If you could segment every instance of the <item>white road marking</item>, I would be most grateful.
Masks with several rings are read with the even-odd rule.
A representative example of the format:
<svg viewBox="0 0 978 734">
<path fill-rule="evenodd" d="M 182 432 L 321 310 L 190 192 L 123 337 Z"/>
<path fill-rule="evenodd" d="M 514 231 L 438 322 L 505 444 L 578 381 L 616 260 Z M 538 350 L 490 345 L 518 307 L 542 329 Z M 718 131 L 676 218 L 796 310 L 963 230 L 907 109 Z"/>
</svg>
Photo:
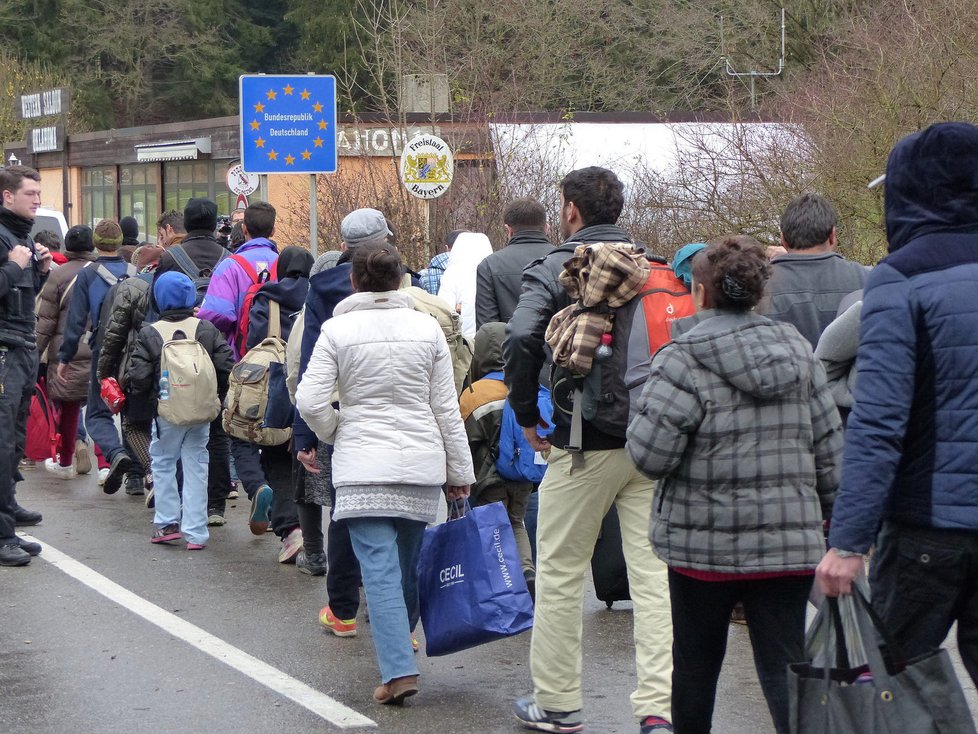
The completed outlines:
<svg viewBox="0 0 978 734">
<path fill-rule="evenodd" d="M 40 558 L 109 599 L 153 624 L 259 683 L 289 699 L 339 728 L 376 727 L 376 722 L 219 638 L 133 593 L 90 568 L 54 548 L 49 543 L 43 543 L 44 549 Z M 26 540 L 40 542 L 29 535 L 22 535 Z"/>
</svg>

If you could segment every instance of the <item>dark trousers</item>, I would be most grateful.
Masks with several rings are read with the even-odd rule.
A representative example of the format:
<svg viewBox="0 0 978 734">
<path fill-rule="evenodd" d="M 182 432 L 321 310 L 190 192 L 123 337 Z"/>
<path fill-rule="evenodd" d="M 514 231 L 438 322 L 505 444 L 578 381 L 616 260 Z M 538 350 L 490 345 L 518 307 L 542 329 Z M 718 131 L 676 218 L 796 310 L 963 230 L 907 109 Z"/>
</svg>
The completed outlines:
<svg viewBox="0 0 978 734">
<path fill-rule="evenodd" d="M 336 617 L 343 620 L 355 618 L 359 607 L 360 595 L 359 591 L 362 581 L 359 562 L 354 552 L 348 526 L 345 520 L 335 521 L 332 516 L 335 505 L 335 489 L 330 485 L 330 519 L 326 536 L 327 571 L 326 582 L 330 608 Z"/>
<path fill-rule="evenodd" d="M 209 466 L 208 470 L 208 515 L 213 514 L 224 515 L 227 496 L 230 490 L 230 462 L 229 439 L 222 425 L 222 419 L 220 415 L 210 424 L 210 432 L 207 445 Z"/>
<path fill-rule="evenodd" d="M 273 498 L 270 515 L 272 531 L 282 539 L 300 524 L 292 486 L 292 456 L 287 443 L 279 446 L 265 447 L 260 448 L 260 460 L 261 468 L 268 484 L 273 489 Z"/>
<path fill-rule="evenodd" d="M 708 734 L 711 730 L 718 678 L 726 650 L 730 613 L 739 600 L 743 605 L 759 680 L 778 734 L 789 734 L 787 664 L 803 660 L 806 605 L 813 580 L 813 576 L 787 576 L 769 580 L 709 582 L 693 579 L 669 569 L 669 579 L 673 625 L 673 677 L 672 706 L 674 731 L 678 734 Z"/>
<path fill-rule="evenodd" d="M 870 575 L 873 606 L 907 658 L 912 658 L 940 648 L 956 620 L 958 648 L 962 661 L 972 680 L 978 685 L 978 532 L 916 527 L 885 523 L 878 537 Z"/>
<path fill-rule="evenodd" d="M 97 365 L 101 347 L 92 347 L 91 375 L 85 417 L 86 426 L 88 433 L 101 450 L 106 459 L 111 463 L 117 455 L 125 452 L 112 414 L 101 398 L 100 389 L 100 383 L 97 377 Z"/>
<path fill-rule="evenodd" d="M 0 346 L 0 544 L 16 544 L 14 512 L 17 506 L 15 491 L 16 482 L 20 480 L 18 465 L 24 454 L 26 442 L 26 429 L 32 395 L 35 386 L 38 366 L 37 348 L 12 347 Z"/>
<path fill-rule="evenodd" d="M 230 436 L 230 446 L 234 459 L 236 471 L 240 482 L 249 499 L 254 496 L 255 492 L 262 486 L 268 483 L 263 466 L 260 447 L 250 442 Z"/>
</svg>

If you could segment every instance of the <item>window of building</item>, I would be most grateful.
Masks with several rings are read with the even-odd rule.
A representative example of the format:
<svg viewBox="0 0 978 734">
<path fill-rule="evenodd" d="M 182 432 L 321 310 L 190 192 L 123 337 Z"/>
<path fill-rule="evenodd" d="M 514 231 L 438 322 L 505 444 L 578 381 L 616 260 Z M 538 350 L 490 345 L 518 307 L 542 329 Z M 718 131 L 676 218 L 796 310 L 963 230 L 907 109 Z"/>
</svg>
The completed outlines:
<svg viewBox="0 0 978 734">
<path fill-rule="evenodd" d="M 139 238 L 141 242 L 156 242 L 156 224 L 160 211 L 158 205 L 158 192 L 160 172 L 160 164 L 121 165 L 119 172 L 120 217 L 133 216 L 139 224 Z"/>
<path fill-rule="evenodd" d="M 232 204 L 231 196 L 226 184 L 226 176 L 228 161 L 199 161 L 187 161 L 165 162 L 164 169 L 165 210 L 174 209 L 181 212 L 190 199 L 203 197 L 213 200 L 217 205 L 219 214 L 229 214 Z"/>
<path fill-rule="evenodd" d="M 100 221 L 107 218 L 116 218 L 115 202 L 116 198 L 116 176 L 115 167 L 83 168 L 81 189 L 82 199 L 82 213 L 83 221 L 93 227 Z"/>
</svg>

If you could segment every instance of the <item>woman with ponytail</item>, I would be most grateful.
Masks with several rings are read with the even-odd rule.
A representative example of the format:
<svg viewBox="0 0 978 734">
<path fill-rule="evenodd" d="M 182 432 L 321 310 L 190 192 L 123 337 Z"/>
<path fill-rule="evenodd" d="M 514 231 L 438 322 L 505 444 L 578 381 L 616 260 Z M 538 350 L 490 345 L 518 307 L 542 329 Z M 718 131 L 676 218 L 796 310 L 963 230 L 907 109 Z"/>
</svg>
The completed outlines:
<svg viewBox="0 0 978 734">
<path fill-rule="evenodd" d="M 761 685 L 778 734 L 789 734 L 787 664 L 803 658 L 806 606 L 816 567 L 824 553 L 823 521 L 828 520 L 838 481 L 843 429 L 820 362 L 794 326 L 769 320 L 752 311 L 761 298 L 770 270 L 762 247 L 752 237 L 731 236 L 697 253 L 691 267 L 697 314 L 674 324 L 672 341 L 655 355 L 636 416 L 629 426 L 627 449 L 641 472 L 660 481 L 652 513 L 651 540 L 655 553 L 668 565 L 674 633 L 673 724 L 677 733 L 710 733 L 717 681 L 726 649 L 728 620 L 735 604 L 742 601 Z"/>
<path fill-rule="evenodd" d="M 475 476 L 455 389 L 451 356 L 442 329 L 430 315 L 414 310 L 412 297 L 398 290 L 404 270 L 394 245 L 359 245 L 353 253 L 351 279 L 355 293 L 337 304 L 333 317 L 325 323 L 297 389 L 296 402 L 300 414 L 322 442 L 333 445 L 332 478 L 335 489 L 334 520 L 346 520 L 362 576 L 382 683 L 372 693 L 377 704 L 398 704 L 418 691 L 418 671 L 412 646 L 412 631 L 418 620 L 417 561 L 426 524 L 434 522 L 444 486 L 448 501 L 467 497 Z"/>
</svg>

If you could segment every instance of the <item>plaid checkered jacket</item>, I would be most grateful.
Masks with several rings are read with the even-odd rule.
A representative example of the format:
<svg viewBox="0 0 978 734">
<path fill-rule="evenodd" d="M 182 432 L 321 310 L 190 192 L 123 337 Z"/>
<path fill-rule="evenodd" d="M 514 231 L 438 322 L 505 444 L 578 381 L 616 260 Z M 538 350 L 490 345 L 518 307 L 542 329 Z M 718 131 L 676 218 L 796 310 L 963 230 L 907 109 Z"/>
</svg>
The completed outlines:
<svg viewBox="0 0 978 734">
<path fill-rule="evenodd" d="M 679 334 L 657 353 L 639 404 L 640 411 L 627 430 L 628 450 L 639 469 L 652 478 L 662 478 L 653 510 L 650 536 L 656 554 L 670 566 L 730 573 L 793 571 L 814 569 L 824 553 L 822 520 L 829 517 L 838 482 L 843 429 L 821 365 L 795 327 L 751 313 L 705 311 L 677 323 Z"/>
</svg>

